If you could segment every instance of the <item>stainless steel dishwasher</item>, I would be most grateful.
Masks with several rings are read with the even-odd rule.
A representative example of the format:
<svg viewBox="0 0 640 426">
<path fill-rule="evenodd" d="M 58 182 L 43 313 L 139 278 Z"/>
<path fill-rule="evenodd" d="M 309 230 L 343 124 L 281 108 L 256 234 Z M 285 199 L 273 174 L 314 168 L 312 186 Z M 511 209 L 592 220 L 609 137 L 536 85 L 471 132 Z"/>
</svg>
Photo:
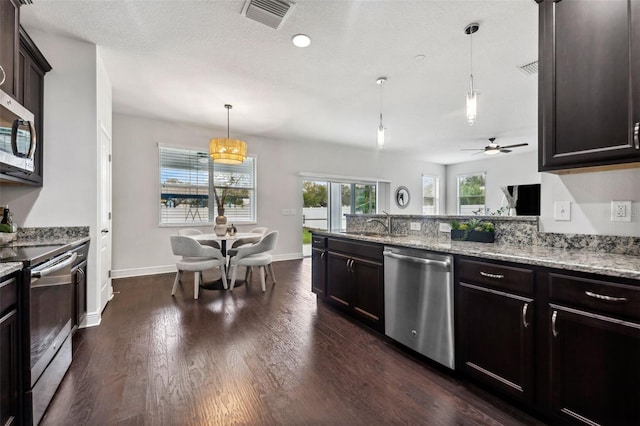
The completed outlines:
<svg viewBox="0 0 640 426">
<path fill-rule="evenodd" d="M 434 253 L 425 250 L 391 247 L 384 247 L 384 274 L 385 334 L 394 340 L 454 370 L 453 291 L 453 256 Z"/>
</svg>

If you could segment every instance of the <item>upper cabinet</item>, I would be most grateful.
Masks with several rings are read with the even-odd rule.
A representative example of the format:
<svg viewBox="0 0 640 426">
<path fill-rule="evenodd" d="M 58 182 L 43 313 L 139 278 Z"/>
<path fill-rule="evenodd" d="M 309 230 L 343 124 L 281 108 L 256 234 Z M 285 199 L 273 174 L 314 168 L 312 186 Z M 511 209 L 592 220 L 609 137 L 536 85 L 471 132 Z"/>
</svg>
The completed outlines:
<svg viewBox="0 0 640 426">
<path fill-rule="evenodd" d="M 640 163 L 640 79 L 636 78 L 640 73 L 640 2 L 628 0 L 591 1 L 571 0 L 539 0 L 539 56 L 540 64 L 539 87 L 539 171 L 555 171 L 588 167 Z"/>
<path fill-rule="evenodd" d="M 0 89 L 15 97 L 18 89 L 17 69 L 18 61 L 18 47 L 19 9 L 19 4 L 18 0 L 0 0 L 0 82 L 5 81 L 0 85 Z"/>
</svg>

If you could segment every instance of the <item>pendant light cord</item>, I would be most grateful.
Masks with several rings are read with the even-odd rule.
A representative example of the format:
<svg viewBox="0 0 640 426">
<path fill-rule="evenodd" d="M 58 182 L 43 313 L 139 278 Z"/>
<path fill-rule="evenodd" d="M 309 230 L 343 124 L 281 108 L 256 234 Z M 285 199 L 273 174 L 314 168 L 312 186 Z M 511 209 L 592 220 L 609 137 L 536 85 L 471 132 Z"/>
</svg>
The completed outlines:
<svg viewBox="0 0 640 426">
<path fill-rule="evenodd" d="M 471 33 L 470 36 L 470 91 L 473 92 L 473 33 Z"/>
</svg>

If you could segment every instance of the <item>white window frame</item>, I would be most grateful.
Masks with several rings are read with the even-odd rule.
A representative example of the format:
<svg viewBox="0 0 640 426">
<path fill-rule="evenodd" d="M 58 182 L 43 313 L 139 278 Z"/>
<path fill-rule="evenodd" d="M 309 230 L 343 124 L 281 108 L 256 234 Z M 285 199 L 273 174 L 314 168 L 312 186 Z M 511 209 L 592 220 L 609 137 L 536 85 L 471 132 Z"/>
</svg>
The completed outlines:
<svg viewBox="0 0 640 426">
<path fill-rule="evenodd" d="M 465 179 L 469 177 L 476 176 L 483 176 L 485 184 L 484 191 L 484 203 L 482 204 L 481 211 L 477 214 L 484 215 L 486 212 L 486 199 L 487 195 L 486 188 L 487 184 L 486 179 L 486 172 L 482 171 L 484 172 L 479 172 L 457 175 L 456 184 L 456 188 L 457 196 L 456 194 L 457 214 L 463 214 L 461 211 L 460 194 L 460 183 L 461 179 Z"/>
<path fill-rule="evenodd" d="M 207 185 L 208 190 L 207 199 L 206 219 L 202 218 L 203 214 L 198 215 L 199 212 L 187 215 L 185 211 L 185 221 L 175 220 L 167 221 L 163 215 L 163 179 L 163 162 L 162 150 L 165 149 L 184 151 L 186 156 L 192 154 L 196 159 L 203 158 L 208 158 L 205 169 L 207 169 L 206 176 L 208 176 L 212 161 L 208 155 L 208 153 L 200 148 L 181 146 L 158 144 L 158 198 L 155 199 L 160 201 L 158 208 L 158 227 L 178 227 L 191 226 L 196 227 L 213 226 L 215 223 L 215 216 L 208 213 L 209 208 L 213 208 L 213 212 L 217 215 L 217 206 L 212 192 L 211 179 L 205 179 L 209 182 Z M 253 224 L 257 223 L 257 200 L 258 196 L 257 167 L 257 157 L 246 157 L 253 161 L 253 169 L 252 173 L 253 187 L 248 187 L 249 191 L 254 191 L 250 205 L 250 218 L 247 220 L 239 220 L 238 218 L 228 217 L 228 222 L 236 224 Z M 197 215 L 201 220 L 196 220 Z M 217 165 L 214 165 L 214 170 Z"/>
<path fill-rule="evenodd" d="M 422 175 L 422 215 L 438 215 L 440 206 L 440 191 L 439 184 L 440 177 L 432 175 Z M 425 213 L 424 195 L 425 179 L 429 179 L 433 180 L 434 194 L 433 198 L 434 202 L 433 205 L 434 213 Z"/>
</svg>

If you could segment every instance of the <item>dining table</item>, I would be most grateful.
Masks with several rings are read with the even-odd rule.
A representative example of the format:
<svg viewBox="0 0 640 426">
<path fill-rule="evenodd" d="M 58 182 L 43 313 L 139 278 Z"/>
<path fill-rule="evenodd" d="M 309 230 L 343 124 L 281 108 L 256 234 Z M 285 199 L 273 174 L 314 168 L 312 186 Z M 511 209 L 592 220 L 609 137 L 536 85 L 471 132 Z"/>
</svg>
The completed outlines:
<svg viewBox="0 0 640 426">
<path fill-rule="evenodd" d="M 194 239 L 203 245 L 207 245 L 217 247 L 219 246 L 222 254 L 226 259 L 227 253 L 227 245 L 229 241 L 232 246 L 234 242 L 239 241 L 243 244 L 250 244 L 258 242 L 264 235 L 260 233 L 235 233 L 234 235 L 226 234 L 224 236 L 220 236 L 214 233 L 208 234 L 204 234 L 190 235 L 189 237 Z M 207 290 L 217 290 L 224 289 L 221 278 L 214 281 L 201 283 L 200 288 Z M 244 283 L 240 281 L 236 281 L 235 287 Z"/>
</svg>

